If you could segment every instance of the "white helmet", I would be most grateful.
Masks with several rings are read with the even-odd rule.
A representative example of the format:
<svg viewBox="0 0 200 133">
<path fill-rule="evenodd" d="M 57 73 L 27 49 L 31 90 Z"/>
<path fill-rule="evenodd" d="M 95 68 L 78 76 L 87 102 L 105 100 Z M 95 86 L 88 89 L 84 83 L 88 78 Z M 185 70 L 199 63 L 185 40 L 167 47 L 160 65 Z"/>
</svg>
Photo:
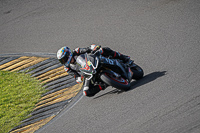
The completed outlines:
<svg viewBox="0 0 200 133">
<path fill-rule="evenodd" d="M 62 63 L 60 64 L 66 65 L 64 66 L 69 67 L 70 62 L 72 58 L 73 54 L 71 51 L 71 49 L 66 46 L 64 47 L 62 47 L 62 48 L 58 50 L 57 55 L 58 60 Z"/>
</svg>

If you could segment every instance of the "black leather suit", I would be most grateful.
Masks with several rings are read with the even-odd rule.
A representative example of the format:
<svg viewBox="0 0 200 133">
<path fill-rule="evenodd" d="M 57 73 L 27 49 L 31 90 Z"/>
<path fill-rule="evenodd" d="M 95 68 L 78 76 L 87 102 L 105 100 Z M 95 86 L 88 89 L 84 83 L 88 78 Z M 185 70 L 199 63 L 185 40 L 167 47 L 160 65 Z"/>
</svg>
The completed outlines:
<svg viewBox="0 0 200 133">
<path fill-rule="evenodd" d="M 65 71 L 67 71 L 70 75 L 74 75 L 75 78 L 78 83 L 80 83 L 80 79 L 82 79 L 80 72 L 80 65 L 78 65 L 76 61 L 78 56 L 82 54 L 89 53 L 92 51 L 89 47 L 87 48 L 77 48 L 73 50 L 73 57 L 75 60 L 75 61 L 72 65 L 71 63 L 69 68 L 65 67 Z M 105 89 L 106 87 L 106 85 L 95 85 L 91 83 L 85 83 L 85 81 L 84 80 L 84 84 L 83 93 L 84 95 L 89 97 L 93 96 L 100 91 Z M 112 56 L 110 57 L 123 60 L 126 59 L 130 59 L 130 57 L 124 55 L 119 53 L 119 52 L 111 50 L 111 49 L 107 47 L 102 47 L 104 48 L 100 48 L 101 54 L 102 56 L 107 57 Z M 79 82 L 78 80 L 79 78 Z"/>
</svg>

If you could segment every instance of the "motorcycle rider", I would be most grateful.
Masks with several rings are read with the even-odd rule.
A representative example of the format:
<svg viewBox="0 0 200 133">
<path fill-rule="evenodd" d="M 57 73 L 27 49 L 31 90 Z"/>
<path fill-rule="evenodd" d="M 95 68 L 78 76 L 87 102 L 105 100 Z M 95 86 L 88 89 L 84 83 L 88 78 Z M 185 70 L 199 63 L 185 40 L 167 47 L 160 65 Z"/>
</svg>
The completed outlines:
<svg viewBox="0 0 200 133">
<path fill-rule="evenodd" d="M 89 53 L 93 53 L 97 51 L 98 50 L 102 56 L 107 57 L 111 56 L 111 57 L 115 59 L 119 59 L 123 61 L 124 64 L 130 60 L 130 57 L 122 54 L 107 47 L 100 48 L 102 47 L 99 45 L 92 44 L 92 45 L 86 48 L 77 48 L 72 51 L 71 50 L 71 49 L 66 46 L 59 49 L 57 53 L 57 57 L 61 64 L 65 65 L 64 66 L 65 71 L 69 73 L 70 75 L 74 75 L 76 82 L 79 83 L 83 82 L 84 78 L 80 73 L 79 67 L 80 69 L 80 65 L 78 65 L 77 60 L 78 56 L 82 54 Z M 108 86 L 104 83 L 103 83 L 96 85 L 86 80 L 84 83 L 83 93 L 84 95 L 89 97 L 93 96 L 100 91 L 105 89 Z"/>
</svg>

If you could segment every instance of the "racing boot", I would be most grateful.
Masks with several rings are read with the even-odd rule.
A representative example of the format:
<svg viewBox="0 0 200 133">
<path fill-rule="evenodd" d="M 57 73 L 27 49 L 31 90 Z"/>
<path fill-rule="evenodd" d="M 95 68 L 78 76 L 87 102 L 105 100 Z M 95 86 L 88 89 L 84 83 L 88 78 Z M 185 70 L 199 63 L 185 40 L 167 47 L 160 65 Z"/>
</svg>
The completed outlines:
<svg viewBox="0 0 200 133">
<path fill-rule="evenodd" d="M 133 73 L 130 68 L 131 67 L 126 68 L 128 69 L 128 79 L 129 83 L 130 83 L 132 79 Z"/>
<path fill-rule="evenodd" d="M 130 56 L 127 56 L 122 54 L 118 52 L 116 52 L 116 54 L 115 58 L 117 58 L 123 61 L 124 64 L 125 62 L 125 64 L 129 62 L 130 60 Z"/>
<path fill-rule="evenodd" d="M 129 82 L 129 84 L 132 79 L 133 73 L 128 65 L 130 64 L 121 63 L 121 64 L 124 68 L 127 74 L 126 76 L 127 76 Z"/>
</svg>

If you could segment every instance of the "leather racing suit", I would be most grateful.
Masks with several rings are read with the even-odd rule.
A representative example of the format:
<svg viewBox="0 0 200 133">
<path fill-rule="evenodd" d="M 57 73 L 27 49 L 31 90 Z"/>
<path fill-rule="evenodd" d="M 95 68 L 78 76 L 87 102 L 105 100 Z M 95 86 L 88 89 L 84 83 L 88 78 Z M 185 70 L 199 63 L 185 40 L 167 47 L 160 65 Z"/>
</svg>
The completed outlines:
<svg viewBox="0 0 200 133">
<path fill-rule="evenodd" d="M 64 66 L 65 71 L 68 72 L 69 75 L 74 75 L 75 79 L 77 83 L 82 83 L 80 82 L 84 81 L 83 94 L 86 96 L 91 97 L 98 93 L 99 91 L 104 90 L 107 86 L 108 85 L 104 84 L 95 85 L 89 81 L 89 83 L 84 80 L 83 76 L 81 76 L 81 73 L 79 69 L 80 69 L 80 65 L 78 65 L 77 60 L 77 59 L 79 55 L 92 52 L 93 50 L 95 50 L 88 47 L 86 48 L 77 48 L 72 51 L 73 52 L 73 56 L 72 56 L 74 59 L 75 60 L 73 64 L 70 64 L 70 67 L 66 68 L 68 67 Z M 123 61 L 123 62 L 127 62 L 130 58 L 131 57 L 122 54 L 116 51 L 114 51 L 107 47 L 104 47 L 99 49 L 101 55 L 105 57 L 107 57 L 111 56 L 113 58 L 119 59 Z"/>
</svg>

